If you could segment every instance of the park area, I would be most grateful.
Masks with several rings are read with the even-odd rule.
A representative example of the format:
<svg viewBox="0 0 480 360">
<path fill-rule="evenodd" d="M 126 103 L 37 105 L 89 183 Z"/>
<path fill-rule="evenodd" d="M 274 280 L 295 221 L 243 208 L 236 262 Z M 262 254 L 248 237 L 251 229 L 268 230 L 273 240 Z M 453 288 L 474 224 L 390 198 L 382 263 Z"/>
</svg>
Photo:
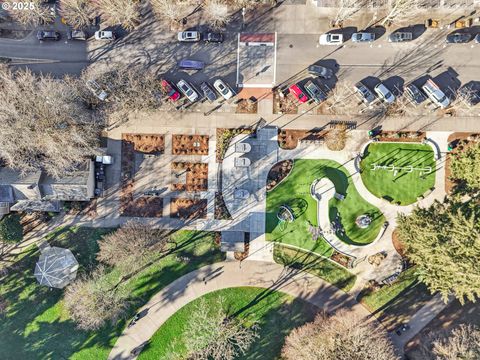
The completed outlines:
<svg viewBox="0 0 480 360">
<path fill-rule="evenodd" d="M 311 229 L 318 226 L 317 217 L 317 201 L 311 196 L 310 189 L 314 180 L 326 177 L 333 182 L 336 192 L 343 195 L 343 199 L 333 198 L 329 200 L 329 214 L 318 214 L 322 216 L 328 216 L 330 221 L 340 221 L 344 232 L 338 236 L 345 243 L 357 245 L 364 245 L 373 242 L 379 233 L 385 218 L 377 208 L 364 200 L 357 191 L 346 169 L 337 162 L 329 160 L 307 160 L 302 159 L 294 161 L 293 169 L 283 181 L 267 193 L 266 218 L 266 234 L 267 240 L 286 244 L 314 252 L 319 255 L 328 256 L 332 255 L 332 249 L 324 239 L 320 237 L 315 241 Z M 277 215 L 281 209 L 286 206 L 293 212 L 293 221 L 280 221 Z M 356 225 L 356 218 L 364 214 L 369 214 L 372 220 L 369 226 L 364 229 Z"/>
<path fill-rule="evenodd" d="M 28 247 L 11 265 L 9 271 L 4 271 L 0 278 L 0 294 L 7 304 L 0 322 L 0 346 L 2 354 L 0 358 L 29 360 L 46 359 L 74 359 L 91 360 L 106 359 L 114 344 L 126 325 L 126 320 L 134 314 L 136 309 L 146 303 L 153 295 L 179 277 L 203 266 L 223 260 L 224 256 L 215 241 L 215 233 L 192 231 L 177 231 L 171 237 L 172 242 L 166 255 L 135 273 L 120 284 L 121 290 L 129 293 L 128 306 L 125 317 L 112 324 L 108 324 L 97 331 L 87 331 L 78 329 L 75 323 L 69 316 L 64 304 L 64 289 L 52 289 L 38 284 L 33 274 L 36 262 L 40 253 L 35 246 Z M 80 264 L 78 276 L 89 273 L 98 265 L 96 258 L 99 249 L 98 241 L 113 229 L 73 227 L 62 227 L 49 234 L 46 239 L 51 245 L 70 249 Z M 114 278 L 120 278 L 120 274 L 114 266 L 108 274 Z"/>
<path fill-rule="evenodd" d="M 210 293 L 187 304 L 173 315 L 160 327 L 140 354 L 139 360 L 155 359 L 166 359 L 173 354 L 181 358 L 187 355 L 185 336 L 188 327 L 193 327 L 189 322 L 192 314 L 202 300 L 206 306 L 201 308 L 208 312 L 215 312 L 220 300 L 223 308 L 230 317 L 241 319 L 248 326 L 254 326 L 258 328 L 256 337 L 246 353 L 235 359 L 259 359 L 270 360 L 279 359 L 285 336 L 294 328 L 313 320 L 315 314 L 319 309 L 303 301 L 277 291 L 252 287 L 242 287 L 224 289 Z"/>
<path fill-rule="evenodd" d="M 434 187 L 436 166 L 434 156 L 434 152 L 430 145 L 420 144 L 416 144 L 377 142 L 379 143 L 371 143 L 367 148 L 360 165 L 362 180 L 367 189 L 376 196 L 398 205 L 409 205 L 415 202 L 427 192 Z"/>
</svg>

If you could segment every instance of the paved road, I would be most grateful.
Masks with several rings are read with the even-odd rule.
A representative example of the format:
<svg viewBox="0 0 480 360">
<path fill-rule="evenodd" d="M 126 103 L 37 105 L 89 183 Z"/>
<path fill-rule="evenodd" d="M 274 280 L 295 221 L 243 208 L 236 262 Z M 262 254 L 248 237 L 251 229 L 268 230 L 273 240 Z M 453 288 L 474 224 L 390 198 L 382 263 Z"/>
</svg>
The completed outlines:
<svg viewBox="0 0 480 360">
<path fill-rule="evenodd" d="M 342 307 L 348 308 L 366 318 L 371 314 L 350 296 L 317 277 L 301 271 L 271 263 L 252 261 L 244 261 L 243 263 L 233 262 L 223 262 L 201 268 L 178 279 L 155 295 L 151 299 L 139 312 L 146 311 L 147 315 L 143 317 L 131 328 L 126 328 L 117 341 L 109 356 L 109 359 L 121 360 L 134 358 L 131 354 L 132 350 L 141 348 L 141 344 L 149 340 L 159 327 L 171 316 L 182 307 L 193 300 L 207 293 L 226 288 L 246 286 L 265 288 L 265 297 L 271 290 L 280 291 L 301 299 L 329 312 L 333 312 Z"/>
</svg>

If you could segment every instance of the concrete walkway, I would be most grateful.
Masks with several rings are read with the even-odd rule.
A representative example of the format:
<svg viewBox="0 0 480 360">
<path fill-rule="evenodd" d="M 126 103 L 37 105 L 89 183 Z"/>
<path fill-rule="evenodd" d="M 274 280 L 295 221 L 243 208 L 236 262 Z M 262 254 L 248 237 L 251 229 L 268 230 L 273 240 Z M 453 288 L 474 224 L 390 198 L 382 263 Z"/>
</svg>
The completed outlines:
<svg viewBox="0 0 480 360">
<path fill-rule="evenodd" d="M 192 301 L 208 293 L 225 288 L 247 286 L 265 288 L 265 296 L 269 295 L 269 291 L 280 291 L 301 299 L 329 312 L 333 312 L 342 307 L 348 308 L 366 318 L 371 314 L 350 296 L 317 277 L 301 271 L 279 265 L 274 263 L 257 261 L 246 261 L 242 263 L 234 262 L 223 262 L 207 266 L 183 276 L 175 281 L 151 298 L 151 300 L 137 312 L 145 311 L 146 315 L 133 326 L 124 330 L 109 355 L 109 359 L 121 360 L 126 359 L 133 359 L 137 356 L 132 355 L 132 351 L 139 350 L 166 320 L 182 307 Z"/>
</svg>

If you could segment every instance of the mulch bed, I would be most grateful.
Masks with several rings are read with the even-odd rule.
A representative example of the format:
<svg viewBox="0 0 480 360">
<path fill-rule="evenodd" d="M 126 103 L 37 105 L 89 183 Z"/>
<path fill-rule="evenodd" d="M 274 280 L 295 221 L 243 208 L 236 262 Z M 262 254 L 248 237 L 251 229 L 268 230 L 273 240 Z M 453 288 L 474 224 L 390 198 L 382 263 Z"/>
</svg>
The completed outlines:
<svg viewBox="0 0 480 360">
<path fill-rule="evenodd" d="M 266 190 L 268 191 L 272 190 L 276 186 L 290 173 L 293 168 L 293 160 L 290 159 L 288 160 L 281 161 L 275 164 L 270 170 L 267 177 L 267 181 Z"/>
<path fill-rule="evenodd" d="M 225 204 L 222 193 L 221 192 L 217 192 L 216 191 L 215 196 L 214 219 L 218 220 L 232 220 L 231 214 L 229 213 L 228 209 Z"/>
<path fill-rule="evenodd" d="M 386 131 L 382 131 L 377 137 L 379 141 L 398 142 L 422 142 L 426 137 L 426 132 L 406 132 Z"/>
<path fill-rule="evenodd" d="M 247 135 L 252 133 L 254 131 L 248 127 L 244 128 L 243 127 L 239 128 L 216 128 L 216 161 L 218 162 L 222 162 L 226 152 L 229 146 L 231 141 L 234 137 L 238 135 L 243 134 Z"/>
<path fill-rule="evenodd" d="M 403 258 L 405 258 L 405 246 L 399 239 L 397 230 L 395 229 L 392 234 L 392 243 L 395 249 L 399 255 Z"/>
<path fill-rule="evenodd" d="M 236 113 L 256 114 L 258 110 L 258 102 L 254 99 L 241 99 L 237 104 Z"/>
<path fill-rule="evenodd" d="M 175 218 L 179 218 L 184 220 L 205 219 L 207 215 L 207 199 L 198 199 L 176 198 L 172 198 L 170 202 L 170 217 Z"/>
<path fill-rule="evenodd" d="M 97 198 L 95 198 L 87 202 L 65 202 L 65 204 L 69 204 L 67 214 L 72 215 L 85 215 L 91 218 L 92 218 L 96 217 L 97 213 Z"/>
<path fill-rule="evenodd" d="M 209 135 L 184 135 L 178 134 L 172 136 L 172 153 L 175 155 L 208 155 L 208 147 Z"/>
<path fill-rule="evenodd" d="M 336 251 L 334 251 L 330 259 L 335 262 L 346 268 L 348 268 L 350 257 L 347 256 Z"/>
<path fill-rule="evenodd" d="M 297 147 L 300 140 L 307 140 L 309 141 L 322 140 L 327 132 L 326 130 L 313 129 L 309 130 L 296 130 L 284 129 L 279 131 L 278 139 L 279 145 L 282 149 L 291 150 Z"/>
<path fill-rule="evenodd" d="M 163 216 L 163 199 L 158 197 L 141 196 L 141 197 L 134 199 L 129 199 L 121 208 L 121 213 L 123 216 L 136 217 L 147 217 L 158 218 Z"/>
<path fill-rule="evenodd" d="M 126 142 L 131 143 L 133 147 L 133 151 L 141 152 L 148 154 L 163 154 L 165 149 L 165 140 L 163 134 L 122 134 L 122 142 Z"/>
<path fill-rule="evenodd" d="M 293 97 L 290 93 L 283 97 L 282 98 L 276 90 L 273 94 L 273 114 L 298 114 L 298 100 Z"/>
<path fill-rule="evenodd" d="M 248 257 L 249 253 L 250 234 L 251 233 L 247 232 L 245 233 L 244 244 L 244 251 L 242 252 L 234 252 L 234 258 L 239 261 L 243 261 L 244 260 Z"/>
<path fill-rule="evenodd" d="M 177 174 L 180 175 L 185 174 L 186 179 L 186 183 L 176 183 L 172 184 L 172 190 L 177 191 L 186 191 L 190 192 L 199 191 L 208 191 L 208 164 L 206 163 L 177 162 L 172 162 L 171 166 L 173 174 Z"/>
</svg>

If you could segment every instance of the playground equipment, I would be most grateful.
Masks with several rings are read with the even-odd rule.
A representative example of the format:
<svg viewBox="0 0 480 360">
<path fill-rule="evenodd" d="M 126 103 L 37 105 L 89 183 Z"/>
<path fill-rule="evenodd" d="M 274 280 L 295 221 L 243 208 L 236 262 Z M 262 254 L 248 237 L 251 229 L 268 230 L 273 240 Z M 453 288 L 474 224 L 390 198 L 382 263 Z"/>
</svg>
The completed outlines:
<svg viewBox="0 0 480 360">
<path fill-rule="evenodd" d="M 277 213 L 277 219 L 279 220 L 279 224 L 281 231 L 285 230 L 286 227 L 289 222 L 293 222 L 295 218 L 292 210 L 286 205 L 281 205 L 278 212 Z"/>
<path fill-rule="evenodd" d="M 363 229 L 368 227 L 371 223 L 372 221 L 371 217 L 367 214 L 364 214 L 357 217 L 355 222 L 358 227 Z"/>
<path fill-rule="evenodd" d="M 372 164 L 371 170 L 373 171 L 380 170 L 384 170 L 388 171 L 393 172 L 393 176 L 396 176 L 398 173 L 398 171 L 404 171 L 408 173 L 411 173 L 415 171 L 420 171 L 419 176 L 421 176 L 429 174 L 432 172 L 432 167 L 417 168 L 410 165 L 408 166 L 396 166 L 392 164 L 393 165 L 382 165 Z"/>
</svg>

